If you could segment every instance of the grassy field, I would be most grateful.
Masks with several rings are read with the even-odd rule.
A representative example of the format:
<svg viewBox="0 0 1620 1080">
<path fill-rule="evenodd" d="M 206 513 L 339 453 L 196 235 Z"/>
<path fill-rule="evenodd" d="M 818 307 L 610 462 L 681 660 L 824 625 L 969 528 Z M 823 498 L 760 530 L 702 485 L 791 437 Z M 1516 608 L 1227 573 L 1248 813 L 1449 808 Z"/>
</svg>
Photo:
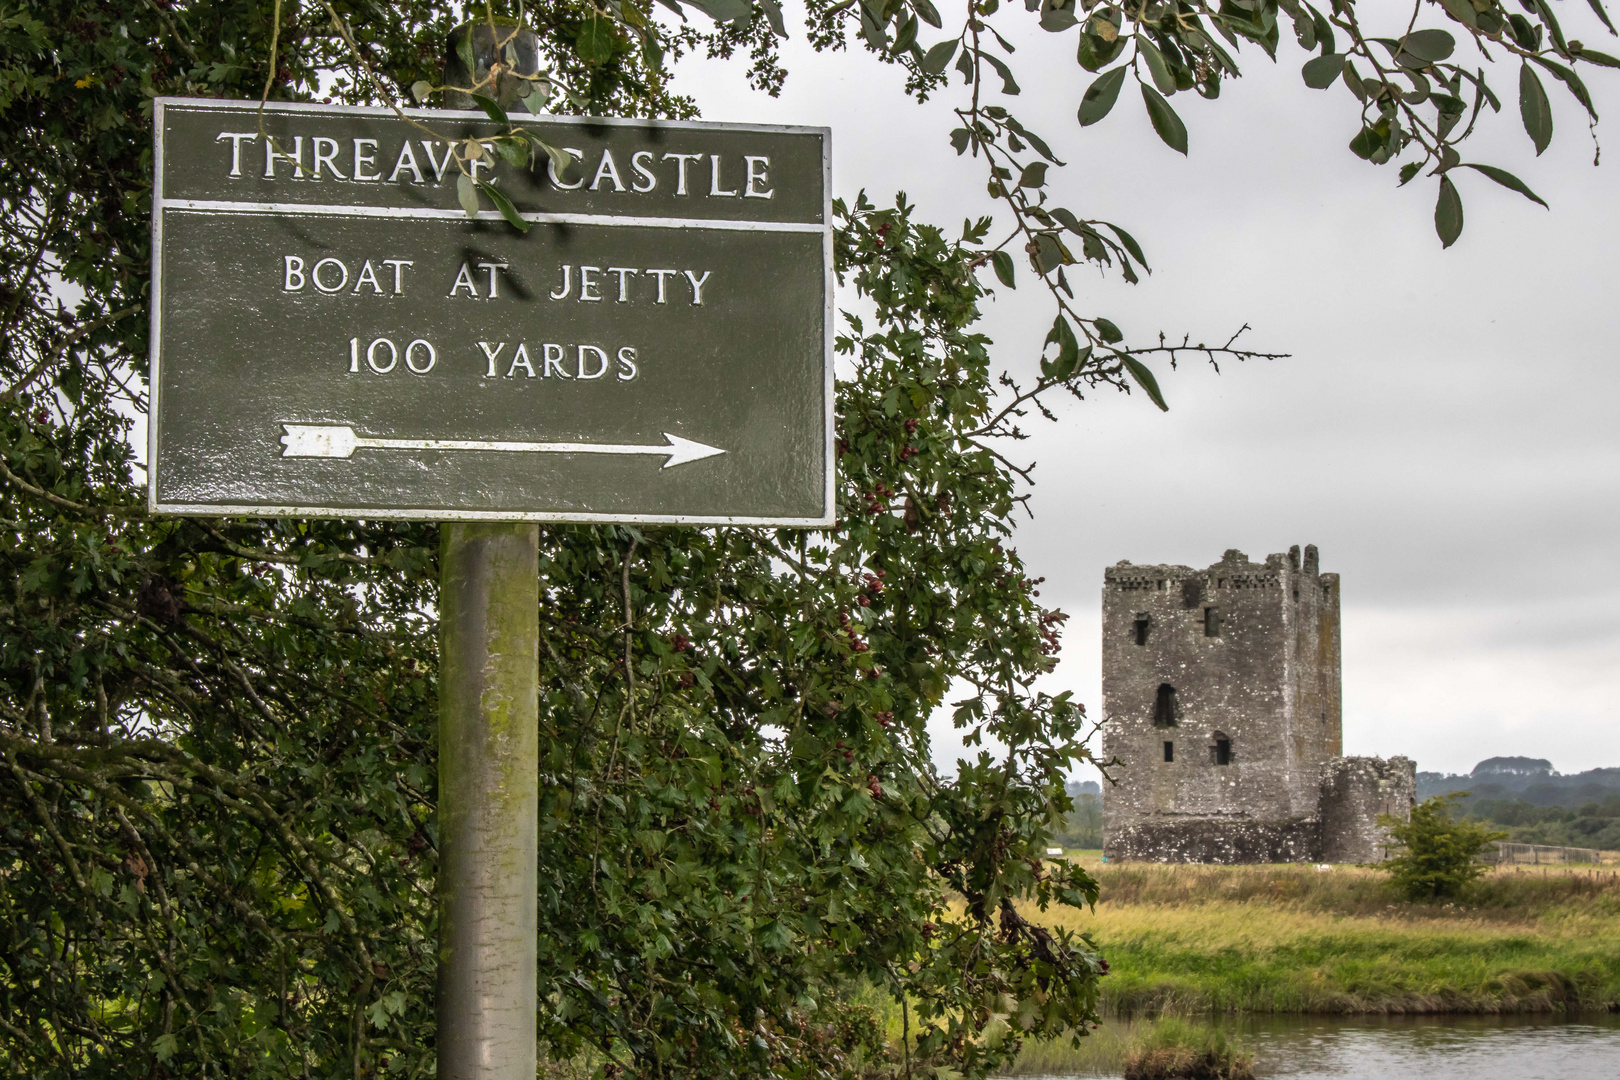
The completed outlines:
<svg viewBox="0 0 1620 1080">
<path fill-rule="evenodd" d="M 1238 1011 L 1316 1013 L 1539 1012 L 1620 1008 L 1620 871 L 1593 868 L 1509 867 L 1493 871 L 1451 904 L 1414 904 L 1399 900 L 1380 871 L 1350 867 L 1275 866 L 1243 867 L 1106 865 L 1081 855 L 1102 883 L 1102 901 L 1094 913 L 1030 912 L 1031 918 L 1092 932 L 1113 968 L 1104 981 L 1104 1005 L 1113 1014 L 1198 1013 Z"/>
</svg>

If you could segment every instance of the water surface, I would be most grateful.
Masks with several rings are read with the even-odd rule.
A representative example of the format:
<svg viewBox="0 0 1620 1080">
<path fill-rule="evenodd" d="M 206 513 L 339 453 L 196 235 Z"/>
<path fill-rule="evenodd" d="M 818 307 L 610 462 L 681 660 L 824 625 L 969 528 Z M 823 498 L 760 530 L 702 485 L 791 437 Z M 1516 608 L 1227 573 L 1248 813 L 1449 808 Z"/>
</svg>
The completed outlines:
<svg viewBox="0 0 1620 1080">
<path fill-rule="evenodd" d="M 1261 1018 L 1233 1025 L 1254 1051 L 1257 1076 L 1296 1080 L 1466 1080 L 1614 1080 L 1620 1076 L 1620 1016 L 1598 1015 L 1571 1021 L 1547 1017 Z"/>
<path fill-rule="evenodd" d="M 1620 1080 L 1620 1015 L 1592 1014 L 1573 1019 L 1526 1016 L 1337 1017 L 1249 1016 L 1218 1021 L 1221 1027 L 1254 1053 L 1256 1076 L 1270 1080 Z M 1098 1052 L 1111 1043 L 1115 1055 L 1130 1041 L 1130 1023 L 1109 1020 L 1094 1046 Z M 1120 1072 L 1099 1072 L 1076 1061 L 1073 1065 L 1035 1069 L 1058 1080 L 1118 1076 Z"/>
</svg>

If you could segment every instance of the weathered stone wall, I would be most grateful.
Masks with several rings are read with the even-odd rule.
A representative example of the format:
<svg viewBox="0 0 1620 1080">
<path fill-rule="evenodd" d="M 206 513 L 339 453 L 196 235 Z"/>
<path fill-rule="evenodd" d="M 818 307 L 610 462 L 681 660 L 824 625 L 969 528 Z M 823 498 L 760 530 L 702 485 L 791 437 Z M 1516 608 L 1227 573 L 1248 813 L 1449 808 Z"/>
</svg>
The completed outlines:
<svg viewBox="0 0 1620 1080">
<path fill-rule="evenodd" d="M 1196 861 L 1284 861 L 1310 857 L 1318 847 L 1322 770 L 1342 749 L 1338 575 L 1320 573 L 1314 545 L 1255 563 L 1235 549 L 1204 571 L 1178 565 L 1135 566 L 1125 561 L 1105 571 L 1103 606 L 1103 681 L 1104 755 L 1123 762 L 1104 800 L 1105 851 L 1112 857 Z"/>
<path fill-rule="evenodd" d="M 1324 767 L 1321 779 L 1321 861 L 1340 863 L 1377 863 L 1389 858 L 1389 830 L 1377 822 L 1380 814 L 1406 820 L 1416 799 L 1415 763 L 1404 757 L 1388 758 L 1351 757 L 1335 759 Z"/>
<path fill-rule="evenodd" d="M 1313 817 L 1285 821 L 1221 820 L 1206 818 L 1164 818 L 1126 826 L 1107 838 L 1105 854 L 1110 861 L 1141 861 L 1170 863 L 1253 864 L 1316 861 L 1319 845 L 1319 821 Z"/>
</svg>

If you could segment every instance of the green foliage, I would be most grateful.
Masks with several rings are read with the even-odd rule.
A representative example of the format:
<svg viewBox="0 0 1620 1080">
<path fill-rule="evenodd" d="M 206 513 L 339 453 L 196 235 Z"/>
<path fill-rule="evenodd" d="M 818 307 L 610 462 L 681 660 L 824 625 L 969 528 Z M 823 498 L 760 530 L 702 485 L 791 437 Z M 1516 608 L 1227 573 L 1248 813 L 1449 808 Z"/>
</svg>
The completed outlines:
<svg viewBox="0 0 1620 1080">
<path fill-rule="evenodd" d="M 1044 609 L 1008 538 L 1021 496 L 985 432 L 999 409 L 988 341 L 976 331 L 984 224 L 951 239 L 900 204 L 883 211 L 864 199 L 838 209 L 837 270 L 871 324 L 849 316 L 837 346 L 852 376 L 839 386 L 839 526 L 829 531 L 556 528 L 543 538 L 540 1013 L 546 1054 L 628 1074 L 844 1076 L 898 1057 L 983 1076 L 1031 1036 L 1053 1036 L 1092 1018 L 1102 961 L 1082 935 L 1040 926 L 1018 908 L 1087 905 L 1097 893 L 1084 871 L 1039 860 L 1070 804 L 1061 780 L 1083 754 L 1084 710 L 1029 686 L 1053 665 L 1062 615 Z M 0 757 L 0 1071 L 40 1077 L 430 1075 L 433 1065 L 436 534 L 432 527 L 352 521 L 197 521 L 148 519 L 129 427 L 144 398 L 152 93 L 256 96 L 267 73 L 272 3 L 161 5 L 130 1 L 5 8 L 0 58 L 5 343 L 0 422 Z M 384 84 L 354 61 L 324 6 L 286 3 L 272 96 L 308 99 L 319 84 L 357 101 L 434 80 L 447 27 L 431 4 L 335 9 Z M 603 110 L 684 115 L 634 49 L 576 58 L 583 7 L 546 6 L 541 35 L 556 81 Z M 925 725 L 954 685 L 956 718 L 973 740 L 998 743 L 949 780 L 933 772 Z M 863 983 L 908 1004 L 905 1048 L 845 989 Z"/>
<path fill-rule="evenodd" d="M 1464 808 L 1470 818 L 1504 827 L 1509 842 L 1593 848 L 1611 851 L 1620 850 L 1620 796 L 1611 796 L 1601 801 L 1583 804 L 1578 807 L 1540 806 L 1516 799 L 1473 799 Z"/>
<path fill-rule="evenodd" d="M 1055 842 L 1061 847 L 1084 850 L 1099 850 L 1102 845 L 1102 795 L 1086 792 L 1074 792 L 1071 784 L 1071 796 L 1074 806 L 1066 817 L 1063 828 L 1054 837 Z"/>
<path fill-rule="evenodd" d="M 1506 838 L 1506 833 L 1492 831 L 1471 820 L 1452 816 L 1452 807 L 1459 794 L 1431 797 L 1414 807 L 1408 821 L 1380 818 L 1403 851 L 1387 862 L 1391 880 L 1408 898 L 1417 900 L 1453 897 L 1467 884 L 1479 878 L 1486 870 L 1477 858 L 1489 843 Z"/>
</svg>

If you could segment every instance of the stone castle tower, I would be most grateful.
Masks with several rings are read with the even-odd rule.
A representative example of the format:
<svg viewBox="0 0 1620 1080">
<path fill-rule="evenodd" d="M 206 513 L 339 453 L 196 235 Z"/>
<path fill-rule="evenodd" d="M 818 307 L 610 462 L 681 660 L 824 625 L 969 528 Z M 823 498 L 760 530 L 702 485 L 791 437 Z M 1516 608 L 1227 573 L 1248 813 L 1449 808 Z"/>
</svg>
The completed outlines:
<svg viewBox="0 0 1620 1080">
<path fill-rule="evenodd" d="M 1193 862 L 1382 861 L 1387 840 L 1378 814 L 1407 815 L 1415 795 L 1415 768 L 1410 760 L 1342 757 L 1339 575 L 1320 573 L 1314 545 L 1256 563 L 1234 549 L 1205 571 L 1170 565 L 1134 566 L 1126 561 L 1106 570 L 1103 601 L 1103 673 L 1104 757 L 1121 762 L 1104 794 L 1104 850 L 1109 859 Z"/>
</svg>

